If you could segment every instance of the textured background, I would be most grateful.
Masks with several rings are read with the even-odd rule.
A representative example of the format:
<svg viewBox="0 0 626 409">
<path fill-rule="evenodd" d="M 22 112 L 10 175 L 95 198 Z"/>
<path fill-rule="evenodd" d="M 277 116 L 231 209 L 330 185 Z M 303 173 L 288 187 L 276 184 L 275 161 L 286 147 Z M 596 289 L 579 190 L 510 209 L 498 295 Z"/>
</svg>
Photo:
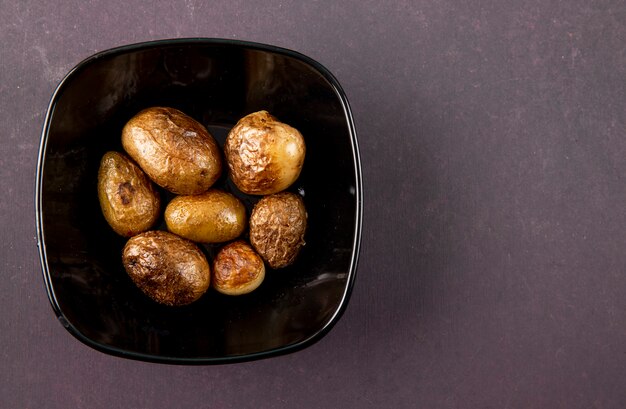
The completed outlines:
<svg viewBox="0 0 626 409">
<path fill-rule="evenodd" d="M 626 5 L 622 1 L 460 0 L 256 2 L 234 1 L 78 1 L 53 2 L 0 0 L 0 265 L 0 406 L 4 408 L 171 408 L 175 407 L 342 408 L 626 408 L 626 113 Z M 34 213 L 34 177 L 40 132 L 47 104 L 56 84 L 73 65 L 98 50 L 145 40 L 187 36 L 224 37 L 269 43 L 297 50 L 321 62 L 337 76 L 351 102 L 359 136 L 364 175 L 365 205 L 362 256 L 352 299 L 343 318 L 322 341 L 296 354 L 244 364 L 202 367 L 165 366 L 120 359 L 91 350 L 70 336 L 54 317 L 45 293 L 36 247 Z"/>
</svg>

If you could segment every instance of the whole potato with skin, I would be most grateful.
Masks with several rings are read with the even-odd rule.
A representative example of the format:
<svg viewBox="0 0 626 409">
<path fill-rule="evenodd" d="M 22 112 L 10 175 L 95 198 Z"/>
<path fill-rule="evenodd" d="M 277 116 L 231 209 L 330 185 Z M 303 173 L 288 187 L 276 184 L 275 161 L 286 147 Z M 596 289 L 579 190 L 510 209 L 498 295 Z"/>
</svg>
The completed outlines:
<svg viewBox="0 0 626 409">
<path fill-rule="evenodd" d="M 169 231 L 190 240 L 205 243 L 218 243 L 233 240 L 242 234 L 246 226 L 247 219 L 244 205 L 232 194 L 216 189 L 212 189 L 200 195 L 176 196 L 167 206 L 165 212 L 165 221 Z"/>
<path fill-rule="evenodd" d="M 259 255 L 246 242 L 239 240 L 223 247 L 214 259 L 213 268 L 213 278 L 212 282 L 215 289 L 219 292 L 228 295 L 240 295 L 250 293 L 260 286 L 264 279 L 265 275 L 265 269 L 263 261 Z"/>
<path fill-rule="evenodd" d="M 255 206 L 250 217 L 250 240 L 252 245 L 265 261 L 274 269 L 285 267 L 293 263 L 300 250 L 305 243 L 304 239 L 307 223 L 307 214 L 301 197 L 295 194 L 287 192 L 283 192 L 263 197 Z"/>
<path fill-rule="evenodd" d="M 127 238 L 150 229 L 158 219 L 160 207 L 160 197 L 153 184 L 139 167 L 123 154 L 111 151 L 106 153 L 101 160 L 98 176 L 98 195 L 100 204 L 104 217 L 115 232 Z"/>
<path fill-rule="evenodd" d="M 220 150 L 214 139 L 207 129 L 192 118 L 173 108 L 153 107 L 141 111 L 127 122 L 122 131 L 122 144 L 126 151 L 156 184 L 176 194 L 199 194 L 209 189 L 221 175 L 222 161 Z"/>
<path fill-rule="evenodd" d="M 229 133 L 225 143 L 224 150 L 232 181 L 242 192 L 253 195 L 268 195 L 284 190 L 294 183 L 300 174 L 304 162 L 306 150 L 304 139 L 298 130 L 279 121 L 266 111 L 260 111 L 248 115 L 241 119 Z"/>
<path fill-rule="evenodd" d="M 123 250 L 122 259 L 124 267 L 130 277 L 140 290 L 155 301 L 170 306 L 179 306 L 188 304 L 200 298 L 206 291 L 210 285 L 211 273 L 209 265 L 203 253 L 194 243 L 170 233 L 162 231 L 148 231 L 135 236 L 129 239 Z"/>
</svg>

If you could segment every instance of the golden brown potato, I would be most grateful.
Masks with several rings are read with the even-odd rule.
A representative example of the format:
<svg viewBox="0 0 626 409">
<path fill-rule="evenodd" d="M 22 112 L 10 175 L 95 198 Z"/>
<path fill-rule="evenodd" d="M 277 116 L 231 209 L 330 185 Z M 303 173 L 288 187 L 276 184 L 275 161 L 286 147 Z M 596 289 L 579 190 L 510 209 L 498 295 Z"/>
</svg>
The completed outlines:
<svg viewBox="0 0 626 409">
<path fill-rule="evenodd" d="M 219 148 L 212 136 L 202 125 L 190 117 L 173 108 L 154 107 L 143 110 L 133 117 L 124 127 L 122 133 L 122 144 L 127 153 L 133 158 L 152 180 L 160 186 L 176 194 L 199 194 L 209 189 L 221 175 L 222 160 Z"/>
<path fill-rule="evenodd" d="M 287 188 L 298 178 L 304 162 L 306 149 L 304 139 L 298 130 L 286 124 L 280 122 L 266 111 L 260 111 L 248 115 L 241 119 L 230 132 L 227 138 L 224 149 L 232 180 L 242 192 L 255 195 L 266 195 L 279 192 Z"/>
<path fill-rule="evenodd" d="M 194 243 L 167 232 L 161 231 L 149 231 L 130 238 L 123 249 L 122 262 L 131 279 L 144 293 L 155 301 L 170 306 L 179 306 L 188 304 L 200 298 L 209 287 L 211 274 L 209 265 L 204 255 Z"/>
<path fill-rule="evenodd" d="M 228 295 L 240 295 L 249 293 L 258 288 L 264 279 L 265 275 L 265 269 L 264 264 L 260 256 L 245 242 L 240 240 L 229 244 L 222 248 L 217 255 L 214 261 L 213 268 L 213 286 L 219 292 Z"/>
<path fill-rule="evenodd" d="M 151 228 L 159 217 L 160 203 L 160 197 L 153 184 L 139 167 L 123 154 L 113 151 L 105 153 L 101 161 L 98 176 L 98 197 L 104 217 L 115 232 L 125 237 L 129 237 L 145 231 Z"/>
<path fill-rule="evenodd" d="M 245 228 L 247 219 L 244 205 L 234 196 L 226 192 L 215 189 L 211 189 L 201 195 L 181 196 L 175 197 L 167 206 L 165 212 L 165 220 L 168 230 L 180 236 L 197 242 L 208 243 L 218 243 L 232 240 L 241 235 Z"/>
<path fill-rule="evenodd" d="M 300 250 L 305 243 L 304 238 L 307 222 L 307 214 L 302 199 L 297 195 L 287 192 L 282 192 L 277 194 L 264 197 L 255 205 L 250 218 L 250 240 L 252 245 L 265 261 L 273 268 L 280 268 L 285 267 L 293 263 Z"/>
</svg>

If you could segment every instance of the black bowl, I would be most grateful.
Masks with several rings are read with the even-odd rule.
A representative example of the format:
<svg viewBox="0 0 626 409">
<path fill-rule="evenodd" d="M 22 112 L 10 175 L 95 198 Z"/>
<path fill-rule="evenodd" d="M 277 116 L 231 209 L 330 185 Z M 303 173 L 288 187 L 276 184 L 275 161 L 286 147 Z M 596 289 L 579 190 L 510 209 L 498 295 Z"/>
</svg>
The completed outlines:
<svg viewBox="0 0 626 409">
<path fill-rule="evenodd" d="M 348 101 L 336 79 L 318 63 L 302 54 L 271 46 L 239 41 L 204 39 L 179 39 L 136 44 L 101 52 L 80 63 L 61 81 L 51 100 L 43 129 L 37 176 L 36 214 L 38 238 L 43 274 L 52 308 L 67 330 L 85 344 L 114 355 L 157 362 L 182 363 L 208 363 L 240 361 L 294 351 L 320 339 L 340 317 L 347 304 L 355 276 L 360 240 L 362 205 L 361 173 L 356 135 Z M 204 124 L 222 145 L 229 129 L 245 114 L 264 109 L 303 132 L 307 146 L 307 156 L 301 176 L 289 190 L 303 195 L 309 218 L 306 245 L 293 266 L 279 270 L 269 270 L 262 286 L 250 295 L 229 298 L 211 289 L 198 301 L 186 307 L 166 307 L 153 302 L 135 287 L 121 264 L 121 251 L 126 241 L 111 230 L 100 212 L 96 185 L 99 160 L 107 150 L 122 151 L 120 137 L 123 124 L 141 109 L 152 106 L 176 107 Z M 241 197 L 249 210 L 259 198 L 241 194 L 224 175 L 216 185 Z M 204 246 L 210 260 L 216 248 Z"/>
</svg>

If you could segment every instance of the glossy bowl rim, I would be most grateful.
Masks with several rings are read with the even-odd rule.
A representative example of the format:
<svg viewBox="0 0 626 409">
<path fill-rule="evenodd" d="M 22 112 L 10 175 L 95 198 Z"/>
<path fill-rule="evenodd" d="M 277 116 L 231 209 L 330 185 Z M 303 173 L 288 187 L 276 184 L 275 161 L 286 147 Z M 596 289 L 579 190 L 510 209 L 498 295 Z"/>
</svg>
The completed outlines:
<svg viewBox="0 0 626 409">
<path fill-rule="evenodd" d="M 156 363 L 198 365 L 241 362 L 276 356 L 297 351 L 312 345 L 326 335 L 342 316 L 347 306 L 354 285 L 361 244 L 363 201 L 361 164 L 357 136 L 352 114 L 347 97 L 334 75 L 320 63 L 301 53 L 281 47 L 249 41 L 214 38 L 194 37 L 190 38 L 164 39 L 128 44 L 100 51 L 84 59 L 73 67 L 58 84 L 50 98 L 42 130 L 36 170 L 35 213 L 37 240 L 40 262 L 48 298 L 55 314 L 66 330 L 81 342 L 99 351 L 115 356 Z M 58 99 L 70 78 L 96 60 L 106 56 L 172 45 L 225 45 L 275 53 L 297 59 L 312 67 L 326 79 L 340 100 L 349 132 L 356 180 L 355 193 L 356 198 L 355 221 L 351 257 L 347 281 L 339 304 L 332 315 L 324 325 L 307 338 L 299 342 L 253 353 L 232 356 L 210 357 L 176 357 L 134 352 L 97 342 L 80 332 L 64 315 L 58 302 L 52 283 L 47 259 L 42 212 L 42 198 L 43 170 L 51 118 Z"/>
</svg>

